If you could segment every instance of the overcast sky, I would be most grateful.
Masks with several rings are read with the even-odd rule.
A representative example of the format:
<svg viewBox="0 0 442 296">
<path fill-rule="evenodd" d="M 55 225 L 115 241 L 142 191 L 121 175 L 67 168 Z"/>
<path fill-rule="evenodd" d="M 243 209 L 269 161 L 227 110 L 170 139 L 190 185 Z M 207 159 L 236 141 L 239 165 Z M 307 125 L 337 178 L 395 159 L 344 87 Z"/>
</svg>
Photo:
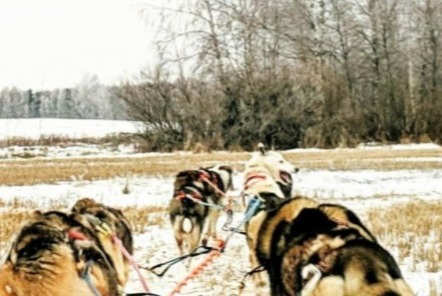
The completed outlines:
<svg viewBox="0 0 442 296">
<path fill-rule="evenodd" d="M 97 74 L 103 83 L 114 83 L 131 77 L 139 73 L 146 64 L 155 58 L 150 43 L 155 30 L 146 27 L 145 22 L 139 14 L 140 4 L 150 0 L 0 0 L 0 89 L 12 86 L 17 86 L 21 88 L 48 89 L 59 87 L 68 87 L 80 82 L 84 74 Z"/>
</svg>

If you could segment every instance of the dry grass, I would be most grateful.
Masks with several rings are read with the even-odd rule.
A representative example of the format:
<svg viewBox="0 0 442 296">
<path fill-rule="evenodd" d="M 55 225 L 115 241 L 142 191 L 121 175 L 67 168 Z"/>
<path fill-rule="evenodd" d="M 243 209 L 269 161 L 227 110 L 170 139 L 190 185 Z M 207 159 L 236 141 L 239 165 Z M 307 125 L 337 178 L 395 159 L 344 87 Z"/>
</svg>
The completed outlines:
<svg viewBox="0 0 442 296">
<path fill-rule="evenodd" d="M 398 261 L 405 262 L 409 265 L 409 270 L 416 271 L 437 272 L 442 270 L 442 201 L 436 201 L 432 202 L 424 201 L 415 201 L 410 203 L 394 205 L 388 208 L 376 209 L 368 211 L 368 217 L 371 222 L 373 232 L 387 249 L 392 250 L 397 250 Z"/>
<path fill-rule="evenodd" d="M 174 154 L 162 154 L 154 156 L 128 157 L 94 158 L 42 159 L 0 160 L 0 185 L 26 185 L 44 183 L 53 183 L 61 181 L 107 179 L 115 177 L 149 175 L 172 175 L 184 168 L 193 168 L 197 165 L 206 166 L 221 162 L 232 165 L 236 170 L 242 170 L 244 162 L 249 159 L 251 153 L 239 152 L 226 153 L 222 152 L 194 154 L 190 153 Z M 285 153 L 286 158 L 296 164 L 302 169 L 354 170 L 359 169 L 377 169 L 388 170 L 411 169 L 442 169 L 442 162 L 435 159 L 442 156 L 442 149 L 424 150 L 393 150 L 389 149 L 377 150 L 356 150 L 345 149 L 341 150 L 329 150 L 289 153 Z M 425 161 L 414 161 L 410 158 L 420 158 Z"/>
<path fill-rule="evenodd" d="M 96 138 L 89 137 L 77 138 L 73 138 L 62 136 L 52 136 L 44 135 L 36 139 L 27 138 L 21 137 L 14 137 L 6 139 L 0 140 L 0 148 L 14 146 L 68 146 L 74 143 L 90 144 L 103 145 L 108 145 L 110 144 L 115 145 L 132 143 L 136 142 L 139 138 L 133 134 L 121 133 L 119 134 L 111 134 L 104 137 Z"/>
<path fill-rule="evenodd" d="M 0 161 L 0 185 L 27 185 L 43 183 L 54 183 L 60 181 L 87 180 L 108 179 L 114 177 L 121 177 L 129 174 L 134 176 L 145 175 L 171 175 L 184 168 L 195 168 L 195 164 L 203 166 L 210 165 L 220 162 L 231 164 L 238 169 L 241 167 L 240 161 L 245 161 L 250 156 L 246 154 L 213 153 L 207 154 L 189 154 L 180 155 L 176 154 L 167 154 L 155 156 L 137 157 L 88 158 L 48 159 L 4 160 Z"/>
<path fill-rule="evenodd" d="M 166 218 L 166 208 L 158 206 L 149 206 L 139 207 L 132 206 L 128 207 L 125 207 L 121 209 L 128 221 L 134 233 L 136 234 L 145 232 L 149 226 L 155 225 L 158 226 L 164 226 Z"/>
<path fill-rule="evenodd" d="M 23 201 L 17 198 L 15 198 L 9 201 L 0 200 L 0 252 L 5 249 L 5 244 L 10 241 L 12 237 L 16 234 L 23 224 L 30 219 L 34 211 L 40 208 L 43 201 L 36 202 L 28 200 Z M 67 201 L 51 201 L 47 206 L 53 210 L 62 210 L 67 209 L 68 205 Z"/>
<path fill-rule="evenodd" d="M 341 170 L 354 170 L 358 169 L 383 170 L 420 169 L 438 169 L 442 168 L 442 162 L 436 159 L 442 157 L 442 149 L 414 150 L 395 150 L 386 148 L 384 149 L 337 149 L 331 150 L 309 151 L 293 153 L 284 153 L 286 158 L 296 164 L 301 168 L 316 169 Z M 413 161 L 416 158 L 421 158 L 422 160 L 417 159 Z"/>
<path fill-rule="evenodd" d="M 136 157 L 87 158 L 0 160 L 0 185 L 26 185 L 44 183 L 55 183 L 61 181 L 106 179 L 115 177 L 149 175 L 169 176 L 184 168 L 195 168 L 195 166 L 206 166 L 221 162 L 232 165 L 237 170 L 242 170 L 244 162 L 250 158 L 250 153 L 240 152 L 215 152 L 195 154 L 190 153 L 174 154 L 164 154 Z M 416 201 L 411 203 L 397 205 L 387 208 L 369 210 L 366 214 L 373 232 L 379 239 L 382 245 L 392 252 L 397 260 L 402 264 L 407 265 L 407 270 L 414 271 L 440 272 L 442 268 L 442 201 Z M 378 170 L 425 169 L 442 169 L 442 162 L 436 159 L 442 157 L 442 149 L 422 150 L 393 150 L 389 149 L 369 150 L 342 150 L 303 151 L 292 153 L 284 153 L 286 158 L 302 169 L 352 170 L 369 169 Z M 0 199 L 0 256 L 8 249 L 11 239 L 23 223 L 28 220 L 33 210 L 38 208 L 42 201 L 24 203 L 17 199 L 6 202 Z M 126 207 L 122 209 L 135 233 L 142 233 L 148 231 L 150 226 L 169 227 L 164 206 L 147 206 L 145 207 Z M 52 209 L 67 210 L 68 201 L 60 201 L 48 207 Z M 431 296 L 439 295 L 440 289 L 434 282 L 429 284 L 434 286 Z"/>
<path fill-rule="evenodd" d="M 4 209 L 4 211 L 0 211 L 0 242 L 8 241 L 18 229 L 20 229 L 22 224 L 26 222 L 31 217 L 33 212 L 41 207 L 41 201 L 37 202 L 29 201 L 30 200 L 23 201 L 17 198 L 15 198 L 9 201 L 0 200 L 0 209 Z M 163 225 L 166 218 L 166 206 L 141 206 L 143 207 L 128 206 L 121 209 L 128 220 L 135 234 L 136 233 L 141 233 L 145 231 L 148 226 L 155 225 Z M 62 201 L 51 202 L 47 207 L 53 210 L 67 211 L 69 207 L 67 200 L 60 200 Z"/>
</svg>

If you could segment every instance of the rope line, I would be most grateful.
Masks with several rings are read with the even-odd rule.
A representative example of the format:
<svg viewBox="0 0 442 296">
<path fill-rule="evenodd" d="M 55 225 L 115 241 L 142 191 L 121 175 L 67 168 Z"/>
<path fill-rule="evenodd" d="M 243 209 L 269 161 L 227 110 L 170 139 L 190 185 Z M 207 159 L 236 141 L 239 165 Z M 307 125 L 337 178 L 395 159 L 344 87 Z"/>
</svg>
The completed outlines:
<svg viewBox="0 0 442 296">
<path fill-rule="evenodd" d="M 180 292 L 183 287 L 187 285 L 190 280 L 196 277 L 211 263 L 218 257 L 222 254 L 221 253 L 225 246 L 225 242 L 223 240 L 219 240 L 218 243 L 217 247 L 213 248 L 209 253 L 206 258 L 203 259 L 197 266 L 193 267 L 186 277 L 178 283 L 176 287 L 172 290 L 169 296 L 172 296 Z"/>
<path fill-rule="evenodd" d="M 146 269 L 150 271 L 159 277 L 162 277 L 171 267 L 177 263 L 181 262 L 181 261 L 191 257 L 195 257 L 201 255 L 206 254 L 215 249 L 212 247 L 204 246 L 200 246 L 196 248 L 192 251 L 192 252 L 186 255 L 181 256 L 162 263 L 156 265 L 150 268 L 145 267 L 141 267 L 141 268 Z M 168 266 L 163 270 L 164 271 L 158 273 L 154 271 L 154 270 L 163 266 L 166 265 Z M 204 249 L 203 251 L 197 252 L 200 249 Z"/>
<path fill-rule="evenodd" d="M 225 242 L 224 249 L 227 244 L 227 243 L 233 235 L 234 234 L 254 216 L 257 210 L 261 204 L 260 200 L 256 198 L 252 198 L 254 199 L 250 199 L 246 212 L 243 219 L 237 226 L 233 228 L 236 231 L 231 231 L 229 235 L 226 237 Z"/>
</svg>

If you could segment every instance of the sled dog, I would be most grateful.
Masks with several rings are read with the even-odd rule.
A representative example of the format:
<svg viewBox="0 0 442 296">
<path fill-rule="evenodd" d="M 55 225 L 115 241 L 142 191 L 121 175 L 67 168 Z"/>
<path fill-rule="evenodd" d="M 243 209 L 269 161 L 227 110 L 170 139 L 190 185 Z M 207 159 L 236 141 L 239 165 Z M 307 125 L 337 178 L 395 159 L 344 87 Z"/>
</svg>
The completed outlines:
<svg viewBox="0 0 442 296">
<path fill-rule="evenodd" d="M 85 296 L 116 296 L 120 295 L 114 269 L 110 263 L 110 256 L 105 253 L 94 231 L 84 227 L 69 215 L 58 211 L 52 211 L 44 213 L 36 211 L 33 218 L 21 228 L 8 254 L 6 261 L 0 269 L 0 296 Z"/>
<path fill-rule="evenodd" d="M 233 170 L 230 166 L 224 165 L 217 165 L 195 170 L 188 170 L 180 171 L 176 176 L 174 182 L 174 191 L 173 196 L 169 203 L 168 210 L 171 223 L 173 227 L 174 235 L 181 255 L 194 249 L 199 245 L 201 240 L 204 246 L 210 237 L 216 238 L 216 226 L 220 211 L 223 205 L 223 199 L 224 195 L 228 190 L 233 189 L 232 176 Z M 201 238 L 203 232 L 203 237 Z"/>
<path fill-rule="evenodd" d="M 286 199 L 290 198 L 292 190 L 292 179 L 291 174 L 297 172 L 297 168 L 292 164 L 284 159 L 282 155 L 274 151 L 267 151 L 261 142 L 258 146 L 259 151 L 255 152 L 250 160 L 246 163 L 244 173 L 244 179 L 242 191 L 242 197 L 244 205 L 249 204 L 253 200 L 257 200 L 260 204 L 254 213 L 247 213 L 250 209 L 246 211 L 247 215 L 253 215 L 246 224 L 247 242 L 249 249 L 249 260 L 252 268 L 258 267 L 259 263 L 256 252 L 258 241 L 258 232 L 264 217 L 267 210 L 274 208 Z M 267 280 L 265 280 L 263 273 L 256 273 L 252 276 L 257 288 L 257 295 L 265 294 Z"/>
<path fill-rule="evenodd" d="M 259 263 L 265 267 L 269 278 L 271 295 L 280 296 L 323 296 L 327 295 L 352 296 L 360 295 L 375 296 L 406 296 L 413 295 L 411 290 L 405 282 L 398 266 L 394 259 L 385 249 L 380 246 L 373 235 L 363 224 L 354 212 L 340 205 L 328 204 L 319 204 L 314 200 L 302 197 L 294 197 L 260 213 L 262 217 L 259 229 L 252 232 L 247 231 L 248 236 L 257 235 L 253 239 L 256 243 L 253 250 Z"/>
</svg>

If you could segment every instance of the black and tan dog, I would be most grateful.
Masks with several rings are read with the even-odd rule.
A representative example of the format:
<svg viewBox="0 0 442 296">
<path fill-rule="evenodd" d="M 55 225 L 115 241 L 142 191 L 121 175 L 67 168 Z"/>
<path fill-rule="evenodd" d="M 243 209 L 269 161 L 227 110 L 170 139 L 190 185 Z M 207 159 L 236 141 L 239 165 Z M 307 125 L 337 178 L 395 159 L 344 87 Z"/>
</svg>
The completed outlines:
<svg viewBox="0 0 442 296">
<path fill-rule="evenodd" d="M 121 246 L 114 239 L 120 240 L 123 246 L 129 254 L 133 254 L 133 241 L 132 232 L 129 223 L 121 211 L 88 198 L 83 198 L 76 202 L 72 209 L 72 217 L 86 228 L 90 229 L 94 229 L 102 247 L 104 252 L 110 257 L 110 262 L 115 270 L 120 291 L 122 291 L 128 280 L 129 268 L 130 263 L 128 259 L 124 257 L 124 253 L 121 249 Z"/>
<path fill-rule="evenodd" d="M 210 167 L 203 168 L 196 170 L 187 170 L 179 172 L 175 177 L 173 198 L 170 201 L 168 209 L 175 236 L 179 249 L 181 255 L 194 249 L 199 245 L 200 241 L 205 245 L 210 237 L 216 237 L 216 224 L 224 201 L 223 199 L 225 192 L 232 188 L 232 167 L 225 165 L 217 165 Z M 200 238 L 204 230 L 203 239 Z"/>
<path fill-rule="evenodd" d="M 14 242 L 6 260 L 0 270 L 0 296 L 80 296 L 115 296 L 119 295 L 117 279 L 114 269 L 110 263 L 110 257 L 106 254 L 93 230 L 84 227 L 69 215 L 61 212 L 53 211 L 45 213 L 36 212 L 33 218 L 22 228 Z"/>
<path fill-rule="evenodd" d="M 260 223 L 254 225 L 257 229 L 247 231 L 247 236 L 257 236 L 251 239 L 256 242 L 252 251 L 256 256 L 258 260 L 267 270 L 269 278 L 271 295 L 280 296 L 284 295 L 321 296 L 329 295 L 350 296 L 362 295 L 373 296 L 408 296 L 413 294 L 403 279 L 398 266 L 392 256 L 376 242 L 374 237 L 353 212 L 342 206 L 331 204 L 319 204 L 313 200 L 301 197 L 297 197 L 276 204 L 271 202 L 264 205 L 264 210 L 260 211 Z"/>
</svg>

